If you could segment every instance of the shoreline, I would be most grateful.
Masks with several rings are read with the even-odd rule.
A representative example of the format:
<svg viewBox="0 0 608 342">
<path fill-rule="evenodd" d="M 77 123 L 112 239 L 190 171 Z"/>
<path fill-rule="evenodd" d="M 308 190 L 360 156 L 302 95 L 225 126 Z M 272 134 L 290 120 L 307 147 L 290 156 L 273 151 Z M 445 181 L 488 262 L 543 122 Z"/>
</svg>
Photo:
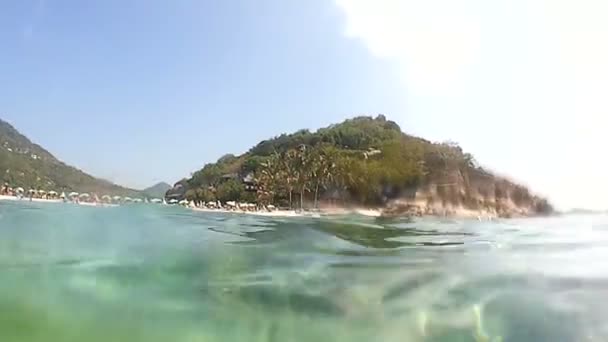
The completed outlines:
<svg viewBox="0 0 608 342">
<path fill-rule="evenodd" d="M 240 214 L 267 217 L 301 217 L 320 218 L 324 216 L 340 216 L 354 214 L 369 217 L 380 217 L 382 213 L 380 210 L 368 208 L 356 208 L 352 209 L 344 208 L 322 208 L 315 211 L 307 211 L 301 212 L 297 210 L 284 210 L 262 211 L 248 211 L 237 209 L 228 209 L 222 208 L 220 209 L 204 208 L 189 206 L 184 206 L 187 209 L 198 212 L 218 213 L 235 214 Z"/>
<path fill-rule="evenodd" d="M 0 195 L 0 200 L 10 201 L 27 202 L 49 203 L 63 203 L 63 200 L 59 199 L 45 199 L 37 198 L 21 197 L 2 195 Z"/>
<path fill-rule="evenodd" d="M 289 218 L 302 217 L 315 218 L 353 215 L 375 218 L 387 218 L 424 217 L 443 218 L 466 219 L 475 219 L 479 221 L 490 221 L 498 219 L 529 217 L 534 217 L 534 215 L 530 215 L 523 210 L 519 211 L 515 210 L 509 212 L 507 216 L 500 215 L 494 210 L 477 210 L 469 209 L 459 206 L 423 206 L 410 203 L 406 205 L 400 203 L 395 207 L 387 207 L 382 209 L 376 208 L 328 206 L 321 206 L 319 210 L 301 212 L 294 210 L 251 211 L 228 209 L 223 208 L 219 209 L 193 207 L 191 206 L 182 206 L 186 209 L 198 212 L 233 214 L 240 214 L 263 217 L 280 217 Z M 94 203 L 84 202 L 66 202 L 61 199 L 46 199 L 0 195 L 0 201 L 47 203 L 60 204 L 64 203 L 90 207 L 119 207 L 121 204 Z"/>
<path fill-rule="evenodd" d="M 301 217 L 313 218 L 334 217 L 353 215 L 357 215 L 370 218 L 375 218 L 379 219 L 384 218 L 446 218 L 485 221 L 491 221 L 505 218 L 486 212 L 477 212 L 465 209 L 457 212 L 451 212 L 445 215 L 435 214 L 431 214 L 413 215 L 409 214 L 397 215 L 384 215 L 382 210 L 371 208 L 348 208 L 342 207 L 322 208 L 317 211 L 311 212 L 310 211 L 302 213 L 295 210 L 256 211 L 248 211 L 221 209 L 199 208 L 187 206 L 183 208 L 198 212 L 214 213 L 235 214 L 268 217 L 290 217 L 294 218 Z M 524 217 L 531 217 L 529 216 L 521 216 Z"/>
<path fill-rule="evenodd" d="M 199 212 L 216 213 L 239 214 L 251 215 L 256 216 L 279 217 L 312 217 L 312 215 L 308 215 L 299 213 L 293 210 L 285 211 L 286 210 L 265 211 L 267 212 L 259 211 L 251 211 L 237 210 L 219 209 L 215 209 L 192 207 L 187 206 L 183 208 L 189 209 L 193 211 Z"/>
<path fill-rule="evenodd" d="M 73 204 L 82 206 L 99 207 L 117 207 L 120 205 L 116 204 L 99 203 L 79 202 L 65 201 L 61 199 L 44 199 L 40 198 L 18 197 L 14 196 L 0 195 L 0 201 L 24 202 L 39 203 L 65 204 Z"/>
</svg>

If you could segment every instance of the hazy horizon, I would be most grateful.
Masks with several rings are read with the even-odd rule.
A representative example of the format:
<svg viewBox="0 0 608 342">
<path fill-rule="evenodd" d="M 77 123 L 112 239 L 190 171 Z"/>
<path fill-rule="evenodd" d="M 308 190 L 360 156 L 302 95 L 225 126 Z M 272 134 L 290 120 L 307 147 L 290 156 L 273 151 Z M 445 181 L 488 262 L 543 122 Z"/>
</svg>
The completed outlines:
<svg viewBox="0 0 608 342">
<path fill-rule="evenodd" d="M 549 198 L 560 209 L 574 208 L 607 209 L 601 194 L 608 192 L 608 162 L 599 158 L 608 138 L 603 132 L 608 104 L 603 95 L 608 88 L 608 4 L 597 0 L 570 1 L 526 0 L 487 2 L 468 0 L 405 1 L 315 0 L 298 5 L 278 0 L 217 2 L 110 1 L 84 4 L 39 0 L 4 4 L 0 13 L 0 36 L 4 43 L 0 66 L 0 117 L 65 162 L 94 175 L 125 186 L 142 189 L 163 181 L 171 184 L 226 153 L 241 154 L 261 140 L 303 128 L 316 129 L 354 116 L 383 114 L 400 125 L 404 132 L 435 141 L 455 140 L 486 168 L 530 187 L 532 191 Z"/>
</svg>

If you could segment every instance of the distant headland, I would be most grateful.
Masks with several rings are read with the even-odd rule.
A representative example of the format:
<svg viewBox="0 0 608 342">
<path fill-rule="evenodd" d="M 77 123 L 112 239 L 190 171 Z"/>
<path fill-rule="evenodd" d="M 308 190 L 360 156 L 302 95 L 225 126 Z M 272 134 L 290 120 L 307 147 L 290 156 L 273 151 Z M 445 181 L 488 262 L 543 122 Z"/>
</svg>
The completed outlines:
<svg viewBox="0 0 608 342">
<path fill-rule="evenodd" d="M 417 215 L 476 216 L 507 217 L 551 214 L 554 210 L 547 200 L 533 194 L 526 187 L 494 174 L 480 166 L 471 154 L 464 152 L 456 143 L 434 143 L 402 132 L 399 126 L 382 115 L 375 117 L 358 117 L 311 132 L 304 129 L 291 134 L 283 134 L 261 142 L 240 156 L 229 154 L 193 173 L 191 177 L 180 181 L 166 193 L 167 200 L 186 201 L 196 206 L 204 206 L 208 203 L 252 203 L 259 207 L 275 207 L 297 210 L 338 210 L 342 208 L 368 208 L 380 210 L 384 216 Z"/>
</svg>

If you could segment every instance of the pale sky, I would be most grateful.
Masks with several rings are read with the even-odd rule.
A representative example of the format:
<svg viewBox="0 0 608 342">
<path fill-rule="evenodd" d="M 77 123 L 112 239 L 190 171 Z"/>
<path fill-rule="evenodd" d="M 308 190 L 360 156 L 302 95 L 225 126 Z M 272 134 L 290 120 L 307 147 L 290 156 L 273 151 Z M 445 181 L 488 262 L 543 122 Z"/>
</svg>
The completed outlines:
<svg viewBox="0 0 608 342">
<path fill-rule="evenodd" d="M 608 38 L 608 1 L 594 0 L 515 0 L 501 1 L 445 0 L 416 1 L 402 0 L 335 0 L 347 17 L 344 36 L 361 41 L 375 56 L 397 63 L 407 103 L 405 113 L 415 113 L 416 125 L 407 124 L 412 115 L 398 119 L 424 137 L 441 140 L 451 137 L 476 156 L 482 163 L 529 185 L 535 190 L 550 197 L 557 206 L 563 208 L 583 206 L 600 209 L 608 209 L 608 165 L 605 150 L 608 145 Z"/>
<path fill-rule="evenodd" d="M 608 103 L 608 0 L 496 0 L 488 1 L 466 0 L 239 0 L 223 1 L 109 0 L 88 2 L 57 0 L 21 0 L 0 3 L 0 116 L 65 162 L 122 185 L 143 188 L 160 181 L 175 182 L 227 153 L 243 153 L 262 139 L 304 128 L 316 129 L 358 115 L 383 114 L 399 123 L 404 131 L 435 141 L 455 140 L 485 167 L 507 176 L 548 197 L 559 208 L 582 207 L 608 209 L 608 163 L 605 156 Z"/>
</svg>

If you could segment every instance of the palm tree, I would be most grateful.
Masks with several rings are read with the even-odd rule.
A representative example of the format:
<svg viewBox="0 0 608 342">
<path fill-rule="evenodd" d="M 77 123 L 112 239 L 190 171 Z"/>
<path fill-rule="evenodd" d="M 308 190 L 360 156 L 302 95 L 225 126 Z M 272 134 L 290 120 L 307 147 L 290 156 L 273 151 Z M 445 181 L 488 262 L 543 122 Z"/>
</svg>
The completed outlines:
<svg viewBox="0 0 608 342">
<path fill-rule="evenodd" d="M 308 183 L 311 177 L 311 168 L 312 164 L 311 155 L 309 151 L 305 145 L 301 145 L 296 151 L 297 158 L 296 159 L 296 167 L 297 181 L 298 187 L 300 191 L 300 210 L 303 210 L 303 200 L 305 191 L 309 188 Z"/>
<path fill-rule="evenodd" d="M 326 188 L 333 179 L 333 173 L 335 166 L 335 156 L 331 152 L 324 149 L 316 149 L 311 157 L 311 176 L 314 186 L 314 207 L 318 208 L 318 196 L 320 187 Z"/>
<path fill-rule="evenodd" d="M 297 169 L 296 162 L 297 154 L 295 150 L 288 150 L 281 159 L 282 160 L 281 167 L 283 173 L 282 177 L 289 195 L 289 204 L 290 208 L 293 208 L 292 201 L 292 196 L 295 184 L 297 180 Z"/>
<path fill-rule="evenodd" d="M 258 202 L 269 204 L 273 201 L 274 197 L 279 189 L 279 181 L 282 176 L 281 163 L 280 157 L 277 153 L 273 153 L 264 163 L 261 164 L 261 169 L 256 175 L 256 181 L 258 188 Z"/>
<path fill-rule="evenodd" d="M 314 208 L 317 208 L 318 194 L 319 187 L 322 181 L 323 167 L 324 161 L 324 157 L 320 150 L 314 150 L 310 157 L 310 174 L 311 180 L 314 185 L 314 200 L 313 204 Z"/>
</svg>

